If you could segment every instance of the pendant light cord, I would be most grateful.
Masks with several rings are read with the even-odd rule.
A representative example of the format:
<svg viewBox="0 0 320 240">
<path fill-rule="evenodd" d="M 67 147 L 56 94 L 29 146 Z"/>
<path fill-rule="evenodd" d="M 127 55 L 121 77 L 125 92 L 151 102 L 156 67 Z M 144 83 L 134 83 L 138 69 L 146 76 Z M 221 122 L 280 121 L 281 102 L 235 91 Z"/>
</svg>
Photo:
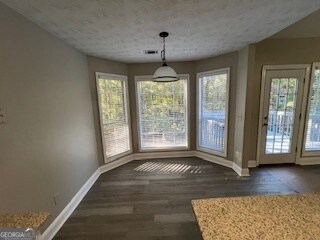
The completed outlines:
<svg viewBox="0 0 320 240">
<path fill-rule="evenodd" d="M 161 52 L 161 58 L 163 63 L 166 63 L 165 50 L 165 37 L 163 37 L 163 50 Z"/>
</svg>

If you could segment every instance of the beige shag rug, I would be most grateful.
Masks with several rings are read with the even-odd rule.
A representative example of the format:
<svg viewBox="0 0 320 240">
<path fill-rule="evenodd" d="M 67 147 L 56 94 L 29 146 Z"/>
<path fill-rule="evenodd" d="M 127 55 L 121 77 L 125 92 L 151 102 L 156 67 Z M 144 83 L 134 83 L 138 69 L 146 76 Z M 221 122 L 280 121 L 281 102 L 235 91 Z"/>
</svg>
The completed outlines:
<svg viewBox="0 0 320 240">
<path fill-rule="evenodd" d="M 48 212 L 38 212 L 36 213 L 26 212 L 24 213 L 16 213 L 0 215 L 0 228 L 32 228 L 36 229 L 42 226 L 43 223 L 47 220 L 50 215 Z"/>
<path fill-rule="evenodd" d="M 313 194 L 276 196 L 257 196 L 225 198 L 218 198 L 195 200 L 191 202 L 204 240 L 210 240 L 217 239 L 221 240 L 234 239 L 239 240 L 244 239 L 271 240 L 320 240 L 320 193 Z"/>
</svg>

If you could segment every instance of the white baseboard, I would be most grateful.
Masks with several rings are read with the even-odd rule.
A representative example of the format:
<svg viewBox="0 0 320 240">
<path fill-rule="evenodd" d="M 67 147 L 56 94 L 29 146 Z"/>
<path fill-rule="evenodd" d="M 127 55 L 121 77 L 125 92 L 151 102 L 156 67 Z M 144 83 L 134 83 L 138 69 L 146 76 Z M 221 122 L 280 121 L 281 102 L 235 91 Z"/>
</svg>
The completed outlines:
<svg viewBox="0 0 320 240">
<path fill-rule="evenodd" d="M 59 230 L 82 200 L 84 196 L 85 196 L 92 186 L 96 181 L 100 175 L 100 169 L 97 169 L 93 174 L 86 182 L 76 194 L 62 211 L 49 226 L 40 237 L 41 240 L 51 240 Z"/>
<path fill-rule="evenodd" d="M 242 168 L 234 162 L 233 163 L 232 169 L 240 176 L 250 176 L 249 171 L 249 169 L 247 168 Z"/>
<path fill-rule="evenodd" d="M 253 168 L 258 166 L 257 161 L 255 160 L 249 160 L 248 163 L 248 168 Z"/>
<path fill-rule="evenodd" d="M 320 157 L 303 157 L 305 158 L 300 158 L 299 165 L 319 165 L 320 163 Z"/>
<path fill-rule="evenodd" d="M 99 168 L 100 172 L 100 174 L 111 170 L 115 168 L 119 167 L 134 160 L 135 160 L 134 155 L 135 154 L 131 154 L 126 156 L 125 156 L 118 159 L 109 163 L 107 163 Z"/>
<path fill-rule="evenodd" d="M 198 157 L 204 160 L 214 163 L 227 167 L 232 168 L 233 166 L 233 162 L 220 157 L 216 156 L 206 153 L 198 151 L 195 151 L 194 156 Z"/>
<path fill-rule="evenodd" d="M 296 162 L 297 165 L 319 165 L 320 163 L 320 158 L 318 157 L 301 157 L 303 158 L 298 158 L 298 160 Z M 248 168 L 253 168 L 258 166 L 258 164 L 256 160 L 249 160 L 248 163 Z"/>
<path fill-rule="evenodd" d="M 195 156 L 207 161 L 221 165 L 232 169 L 240 176 L 250 176 L 249 174 L 249 170 L 248 168 L 244 169 L 237 165 L 235 162 L 227 160 L 223 158 L 206 153 L 198 151 L 195 151 L 194 157 Z"/>
</svg>

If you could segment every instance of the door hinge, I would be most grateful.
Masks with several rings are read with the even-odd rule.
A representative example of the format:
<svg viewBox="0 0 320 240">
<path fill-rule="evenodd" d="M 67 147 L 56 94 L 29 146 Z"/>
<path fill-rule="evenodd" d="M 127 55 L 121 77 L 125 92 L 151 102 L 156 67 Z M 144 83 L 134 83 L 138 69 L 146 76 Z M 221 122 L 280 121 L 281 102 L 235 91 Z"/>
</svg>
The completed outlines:
<svg viewBox="0 0 320 240">
<path fill-rule="evenodd" d="M 297 152 L 298 148 L 296 147 L 295 151 Z"/>
<path fill-rule="evenodd" d="M 304 83 L 305 83 L 306 79 L 305 77 L 304 79 Z"/>
<path fill-rule="evenodd" d="M 302 114 L 300 112 L 299 119 L 300 121 L 301 119 Z"/>
</svg>

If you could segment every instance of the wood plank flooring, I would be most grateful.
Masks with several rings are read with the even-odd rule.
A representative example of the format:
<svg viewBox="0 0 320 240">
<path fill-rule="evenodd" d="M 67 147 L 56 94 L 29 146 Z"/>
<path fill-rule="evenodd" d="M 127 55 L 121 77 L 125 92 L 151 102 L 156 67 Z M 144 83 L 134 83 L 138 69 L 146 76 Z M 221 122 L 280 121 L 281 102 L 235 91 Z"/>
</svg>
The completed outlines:
<svg viewBox="0 0 320 240">
<path fill-rule="evenodd" d="M 294 194 L 304 189 L 302 184 L 288 184 L 288 177 L 284 174 L 275 174 L 273 167 L 263 167 L 250 170 L 250 177 L 240 177 L 231 169 L 202 160 L 198 158 L 180 158 L 138 161 L 134 161 L 106 173 L 102 174 L 74 212 L 57 234 L 54 239 L 59 240 L 75 239 L 79 240 L 90 239 L 122 240 L 126 239 L 135 240 L 193 240 L 202 239 L 191 205 L 191 199 L 252 195 Z M 320 179 L 320 166 L 310 167 L 300 167 L 296 174 L 302 173 L 312 175 L 311 180 Z M 281 169 L 290 171 L 297 166 L 286 166 Z M 303 184 L 309 185 L 314 184 L 307 179 Z"/>
</svg>

